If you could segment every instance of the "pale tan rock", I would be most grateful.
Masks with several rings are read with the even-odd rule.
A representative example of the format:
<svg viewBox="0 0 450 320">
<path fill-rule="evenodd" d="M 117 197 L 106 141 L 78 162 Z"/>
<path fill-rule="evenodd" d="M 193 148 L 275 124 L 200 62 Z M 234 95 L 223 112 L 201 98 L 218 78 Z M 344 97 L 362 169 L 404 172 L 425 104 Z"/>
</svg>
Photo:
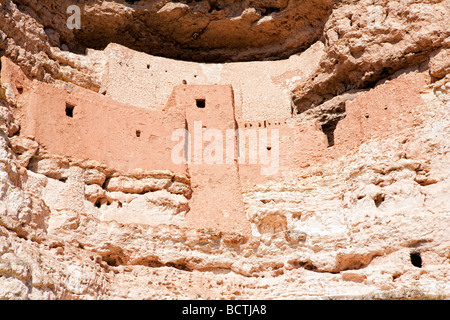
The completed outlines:
<svg viewBox="0 0 450 320">
<path fill-rule="evenodd" d="M 144 189 L 144 185 L 142 181 L 135 179 L 134 179 L 127 177 L 119 177 L 115 178 L 110 178 L 106 184 L 106 190 L 109 191 L 119 191 L 127 193 L 137 193 L 135 194 L 143 193 Z"/>
<path fill-rule="evenodd" d="M 165 18 L 170 19 L 177 19 L 179 18 L 185 13 L 189 10 L 189 6 L 185 4 L 181 3 L 177 3 L 169 2 L 163 6 L 157 13 L 162 14 Z"/>
<path fill-rule="evenodd" d="M 14 137 L 11 138 L 12 150 L 14 153 L 18 155 L 19 163 L 22 167 L 27 167 L 31 158 L 35 155 L 37 150 L 39 146 L 38 143 L 31 139 L 14 136 Z"/>
<path fill-rule="evenodd" d="M 104 183 L 106 179 L 106 174 L 103 172 L 99 170 L 95 169 L 88 169 L 84 172 L 84 176 L 85 182 L 87 185 L 96 184 L 102 186 Z"/>
<path fill-rule="evenodd" d="M 64 10 L 57 11 L 53 1 L 29 2 L 0 2 L 0 52 L 2 56 L 0 102 L 0 299 L 431 299 L 448 299 L 450 292 L 449 180 L 450 80 L 448 73 L 448 1 L 391 1 L 374 5 L 371 1 L 348 2 L 310 1 L 229 1 L 225 4 L 203 1 L 186 4 L 167 1 L 142 2 L 137 6 L 114 2 L 85 6 L 85 26 L 100 32 L 95 39 L 85 34 L 84 38 L 66 30 Z M 190 166 L 170 167 L 170 131 L 159 119 L 189 127 L 198 115 L 208 126 L 220 128 L 280 128 L 280 171 L 274 177 L 261 177 L 258 167 L 232 164 L 226 167 Z M 147 36 L 145 23 L 136 28 L 143 36 L 139 44 L 131 33 L 123 39 L 123 29 L 136 21 L 135 14 L 153 14 L 152 28 L 158 28 L 160 37 Z M 129 44 L 165 56 L 201 61 L 197 63 L 152 56 L 125 48 Z M 87 46 L 107 46 L 112 39 L 120 43 L 79 54 Z M 222 62 L 291 57 L 281 61 Z M 206 110 L 197 110 L 195 99 L 206 99 Z M 75 103 L 75 118 L 64 112 Z M 83 116 L 86 123 L 73 124 Z M 160 133 L 163 142 L 154 143 Z"/>
<path fill-rule="evenodd" d="M 429 64 L 430 70 L 430 74 L 435 77 L 439 78 L 443 78 L 445 76 L 450 73 L 450 49 L 448 48 L 444 48 L 440 49 L 436 50 L 438 51 L 432 53 Z"/>
</svg>

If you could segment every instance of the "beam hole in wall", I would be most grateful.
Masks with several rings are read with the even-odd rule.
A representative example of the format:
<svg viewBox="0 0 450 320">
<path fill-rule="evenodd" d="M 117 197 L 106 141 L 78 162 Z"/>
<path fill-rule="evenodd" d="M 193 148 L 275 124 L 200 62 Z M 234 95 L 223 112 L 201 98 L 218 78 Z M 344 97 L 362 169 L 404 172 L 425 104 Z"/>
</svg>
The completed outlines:
<svg viewBox="0 0 450 320">
<path fill-rule="evenodd" d="M 267 15 L 271 15 L 273 13 L 278 13 L 280 12 L 280 8 L 274 7 L 267 7 L 269 8 L 265 8 L 265 10 L 264 14 Z"/>
<path fill-rule="evenodd" d="M 68 177 L 62 177 L 58 179 L 60 181 L 64 183 L 66 183 L 68 179 Z"/>
<path fill-rule="evenodd" d="M 334 132 L 336 128 L 338 121 L 331 121 L 321 126 L 322 130 L 327 137 L 327 141 L 328 147 L 332 147 L 334 144 Z"/>
<path fill-rule="evenodd" d="M 74 114 L 74 110 L 75 106 L 69 103 L 66 103 L 65 112 L 67 117 L 73 118 Z"/>
<path fill-rule="evenodd" d="M 415 267 L 422 268 L 422 260 L 420 252 L 411 252 L 410 254 L 410 258 L 411 262 Z"/>
<path fill-rule="evenodd" d="M 221 6 L 220 6 L 216 3 L 215 2 L 211 2 L 210 4 L 210 8 L 208 12 L 208 13 L 212 13 L 213 11 L 217 11 L 217 12 L 222 10 Z"/>
<path fill-rule="evenodd" d="M 17 86 L 16 87 L 16 88 L 19 94 L 23 94 L 23 87 L 19 85 Z"/>
<path fill-rule="evenodd" d="M 19 124 L 16 130 L 18 130 L 14 132 L 14 131 L 11 132 L 13 136 L 20 136 L 21 131 L 21 127 Z"/>
<path fill-rule="evenodd" d="M 206 100 L 204 99 L 196 99 L 196 104 L 197 108 L 205 108 L 206 106 Z"/>
<path fill-rule="evenodd" d="M 138 137 L 138 139 L 141 135 L 141 130 L 136 130 L 136 137 Z"/>
<path fill-rule="evenodd" d="M 377 194 L 374 198 L 374 202 L 376 207 L 378 208 L 384 201 L 385 200 L 385 196 L 382 194 Z"/>
</svg>

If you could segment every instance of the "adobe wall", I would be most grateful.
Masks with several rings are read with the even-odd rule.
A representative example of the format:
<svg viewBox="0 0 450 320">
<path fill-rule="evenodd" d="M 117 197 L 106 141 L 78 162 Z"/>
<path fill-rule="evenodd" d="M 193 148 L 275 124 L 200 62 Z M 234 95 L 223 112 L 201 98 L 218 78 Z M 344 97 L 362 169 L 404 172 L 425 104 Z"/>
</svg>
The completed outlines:
<svg viewBox="0 0 450 320">
<path fill-rule="evenodd" d="M 116 102 L 110 98 L 79 87 L 74 87 L 70 93 L 63 89 L 37 81 L 31 81 L 21 76 L 21 70 L 5 58 L 2 62 L 2 77 L 5 83 L 10 83 L 15 91 L 17 101 L 22 107 L 18 115 L 21 119 L 21 136 L 31 136 L 49 153 L 79 160 L 94 160 L 106 164 L 108 168 L 127 174 L 139 169 L 151 171 L 158 170 L 168 170 L 181 175 L 189 175 L 193 193 L 189 203 L 190 210 L 186 215 L 186 225 L 196 228 L 207 228 L 216 227 L 223 231 L 251 235 L 250 224 L 246 218 L 236 162 L 220 164 L 206 164 L 201 159 L 198 164 L 192 159 L 191 163 L 175 163 L 172 158 L 172 152 L 180 142 L 171 138 L 176 129 L 194 128 L 196 121 L 201 121 L 204 128 L 212 128 L 222 131 L 224 136 L 227 129 L 235 130 L 234 101 L 232 86 L 205 86 L 183 85 L 172 88 L 172 97 L 165 108 L 160 110 L 136 107 Z M 206 108 L 198 108 L 196 99 L 204 99 Z M 114 220 L 123 221 L 128 217 L 125 213 L 122 218 L 116 215 Z M 233 156 L 237 153 L 234 146 Z"/>
<path fill-rule="evenodd" d="M 192 196 L 190 203 L 191 210 L 186 215 L 187 221 L 190 226 L 208 228 L 215 227 L 225 232 L 236 232 L 247 235 L 251 235 L 250 223 L 246 217 L 236 160 L 237 140 L 233 137 L 233 145 L 229 148 L 231 161 L 227 162 L 225 158 L 227 157 L 225 149 L 220 161 L 216 159 L 217 163 L 209 163 L 207 156 L 211 154 L 215 155 L 214 151 L 209 153 L 207 149 L 211 147 L 215 140 L 207 141 L 207 137 L 202 134 L 208 129 L 213 129 L 222 136 L 224 140 L 217 140 L 217 146 L 223 150 L 226 146 L 226 138 L 227 130 L 235 132 L 236 126 L 233 89 L 230 85 L 183 85 L 174 87 L 170 107 L 185 111 L 186 125 L 190 135 L 190 144 L 189 173 L 191 178 Z M 198 107 L 197 100 L 203 101 L 202 109 Z"/>
<path fill-rule="evenodd" d="M 116 44 L 111 44 L 105 49 L 104 53 L 107 64 L 103 77 L 101 91 L 115 100 L 127 104 L 146 108 L 159 107 L 165 105 L 175 85 L 181 85 L 184 80 L 187 84 L 202 85 L 211 85 L 215 84 L 226 85 L 231 84 L 234 90 L 236 113 L 237 121 L 259 121 L 284 120 L 291 117 L 291 107 L 290 86 L 296 81 L 306 80 L 315 68 L 323 54 L 323 45 L 319 42 L 301 54 L 291 56 L 288 60 L 210 64 L 181 61 L 158 57 L 135 51 Z"/>
<path fill-rule="evenodd" d="M 334 145 L 330 147 L 325 134 L 316 121 L 300 122 L 295 119 L 268 121 L 243 121 L 236 118 L 235 104 L 236 99 L 232 85 L 179 85 L 174 87 L 164 107 L 142 108 L 119 103 L 109 97 L 78 87 L 69 92 L 51 85 L 27 79 L 18 68 L 6 58 L 2 58 L 2 82 L 9 83 L 6 94 L 15 96 L 21 108 L 21 135 L 34 137 L 49 153 L 80 159 L 90 159 L 105 163 L 109 167 L 126 173 L 138 168 L 149 170 L 169 170 L 181 174 L 190 173 L 193 194 L 189 204 L 191 209 L 186 217 L 188 225 L 202 228 L 217 227 L 231 232 L 250 233 L 250 225 L 245 215 L 242 194 L 257 185 L 289 178 L 297 179 L 304 169 L 315 164 L 324 163 L 353 151 L 368 139 L 388 137 L 404 130 L 409 130 L 421 121 L 415 117 L 414 110 L 423 104 L 420 93 L 427 83 L 427 76 L 422 74 L 409 74 L 390 81 L 370 91 L 359 94 L 355 100 L 346 103 L 346 117 L 338 123 L 334 133 Z M 237 164 L 237 140 L 233 152 L 233 162 L 220 164 L 196 163 L 192 157 L 190 164 L 177 164 L 172 161 L 172 151 L 180 142 L 171 140 L 174 130 L 188 128 L 192 133 L 198 120 L 202 121 L 203 130 L 216 129 L 226 136 L 226 130 L 244 129 L 269 129 L 269 141 L 272 128 L 279 131 L 279 161 L 276 173 L 268 176 L 262 174 L 261 170 L 268 165 L 243 163 Z M 266 146 L 268 153 L 277 151 L 268 142 Z M 65 111 L 68 106 L 75 107 L 70 117 Z M 199 108 L 196 100 L 205 100 L 204 108 Z M 203 152 L 209 143 L 201 146 Z"/>
<path fill-rule="evenodd" d="M 374 89 L 359 94 L 355 100 L 346 102 L 346 117 L 338 123 L 334 132 L 334 146 L 328 147 L 327 139 L 320 126 L 316 124 L 299 123 L 295 124 L 298 129 L 293 136 L 296 141 L 292 156 L 295 160 L 291 165 L 304 168 L 316 163 L 325 162 L 331 159 L 336 159 L 357 149 L 362 143 L 371 139 L 381 139 L 398 135 L 420 124 L 420 120 L 416 115 L 416 109 L 424 105 L 420 93 L 427 84 L 428 75 L 411 73 L 400 77 L 378 86 Z"/>
<path fill-rule="evenodd" d="M 362 142 L 370 139 L 377 138 L 383 139 L 400 133 L 401 131 L 410 130 L 415 126 L 419 125 L 421 120 L 417 117 L 415 109 L 422 106 L 424 102 L 420 94 L 429 83 L 429 76 L 422 73 L 407 74 L 378 86 L 370 91 L 359 94 L 356 99 L 346 104 L 346 118 L 339 122 L 335 131 L 336 153 L 341 154 L 347 150 L 358 146 Z"/>
<path fill-rule="evenodd" d="M 22 72 L 6 58 L 2 58 L 2 81 L 15 83 L 15 93 L 16 99 L 23 107 L 19 116 L 21 120 L 21 136 L 32 136 L 51 154 L 71 157 L 77 159 L 96 160 L 105 164 L 110 168 L 125 173 L 131 173 L 134 169 L 139 168 L 146 170 L 167 170 L 184 175 L 187 171 L 187 166 L 174 164 L 171 160 L 171 150 L 177 143 L 170 140 L 173 130 L 185 127 L 185 115 L 175 110 L 163 112 L 155 110 L 133 107 L 116 102 L 110 98 L 79 87 L 74 87 L 70 93 L 63 89 L 37 81 L 31 81 L 19 76 Z M 73 108 L 71 117 L 66 114 L 66 108 Z"/>
<path fill-rule="evenodd" d="M 276 175 L 264 176 L 260 174 L 262 166 L 245 164 L 239 166 L 240 179 L 243 190 L 254 187 L 255 185 L 285 179 L 296 178 L 308 167 L 335 159 L 355 151 L 364 142 L 371 139 L 381 139 L 394 136 L 412 128 L 420 124 L 420 119 L 416 118 L 415 110 L 423 105 L 423 101 L 419 93 L 427 86 L 428 75 L 411 73 L 392 80 L 369 91 L 359 94 L 355 100 L 346 102 L 346 117 L 338 123 L 334 132 L 334 146 L 329 146 L 326 134 L 322 130 L 321 126 L 315 121 L 299 122 L 294 119 L 283 121 L 267 122 L 251 122 L 239 124 L 240 126 L 244 125 L 248 128 L 259 128 L 278 129 L 280 138 L 279 149 L 279 169 Z"/>
</svg>

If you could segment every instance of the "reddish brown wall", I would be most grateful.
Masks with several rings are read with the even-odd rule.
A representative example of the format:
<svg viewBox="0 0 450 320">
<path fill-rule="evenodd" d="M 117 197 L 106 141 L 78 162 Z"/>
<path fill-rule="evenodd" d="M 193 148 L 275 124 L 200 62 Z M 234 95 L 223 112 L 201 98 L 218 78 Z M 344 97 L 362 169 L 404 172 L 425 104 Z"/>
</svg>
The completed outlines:
<svg viewBox="0 0 450 320">
<path fill-rule="evenodd" d="M 33 136 L 49 153 L 79 159 L 96 160 L 124 173 L 128 173 L 137 168 L 148 170 L 169 170 L 181 174 L 186 174 L 187 168 L 186 164 L 176 165 L 171 160 L 171 151 L 177 142 L 171 141 L 171 135 L 174 130 L 185 126 L 185 117 L 183 113 L 177 112 L 173 109 L 164 112 L 132 107 L 118 103 L 109 98 L 76 86 L 71 93 L 51 85 L 40 82 L 20 79 L 20 86 L 24 88 L 22 94 L 16 93 L 17 100 L 23 106 L 21 114 L 21 135 Z M 66 105 L 74 106 L 72 118 L 66 115 Z M 8 67 L 2 68 L 3 82 L 9 78 Z"/>
<path fill-rule="evenodd" d="M 316 121 L 304 122 L 288 121 L 286 125 L 283 121 L 278 125 L 272 124 L 266 128 L 280 130 L 280 164 L 278 173 L 273 176 L 264 176 L 260 175 L 261 166 L 244 164 L 239 167 L 241 183 L 244 189 L 249 188 L 259 183 L 264 183 L 270 180 L 276 180 L 285 179 L 288 175 L 297 176 L 303 169 L 313 165 L 323 163 L 342 156 L 355 150 L 365 141 L 372 139 L 380 139 L 397 134 L 401 131 L 410 130 L 421 122 L 416 116 L 414 110 L 424 104 L 419 92 L 427 85 L 427 76 L 423 74 L 411 74 L 390 81 L 358 96 L 355 100 L 346 104 L 346 117 L 339 122 L 334 132 L 334 146 L 328 147 L 327 137 L 322 130 L 320 125 Z M 264 126 L 263 122 L 252 123 L 252 128 Z M 250 123 L 241 123 L 239 127 L 250 127 Z"/>
<path fill-rule="evenodd" d="M 236 123 L 232 85 L 188 85 L 176 86 L 164 110 L 151 110 L 123 105 L 99 94 L 77 87 L 70 93 L 54 86 L 25 78 L 19 69 L 8 60 L 3 58 L 2 81 L 11 83 L 18 102 L 22 107 L 22 135 L 32 135 L 50 153 L 70 157 L 100 161 L 115 169 L 126 172 L 139 168 L 150 170 L 170 170 L 180 174 L 189 171 L 194 195 L 190 202 L 191 210 L 187 216 L 188 224 L 198 227 L 219 227 L 223 230 L 250 233 L 250 226 L 246 218 L 241 193 L 258 184 L 273 180 L 285 179 L 287 175 L 295 176 L 307 167 L 339 157 L 357 148 L 367 139 L 388 137 L 419 124 L 413 111 L 423 103 L 419 93 L 426 84 L 428 78 L 421 74 L 413 74 L 398 78 L 360 95 L 352 102 L 346 103 L 346 117 L 339 122 L 334 133 L 335 145 L 328 147 L 327 138 L 317 122 L 297 122 L 293 119 L 287 121 L 266 123 Z M 179 141 L 172 141 L 173 130 L 189 128 L 192 134 L 195 122 L 201 120 L 204 129 L 218 129 L 225 138 L 227 129 L 279 129 L 279 170 L 272 176 L 261 175 L 261 164 L 236 164 L 236 142 L 234 152 L 233 163 L 213 164 L 200 163 L 176 164 L 172 161 L 172 151 Z M 65 110 L 67 104 L 75 106 L 73 117 L 67 117 Z M 197 108 L 196 99 L 206 99 L 206 108 Z M 140 136 L 136 137 L 136 131 L 140 131 Z"/>
<path fill-rule="evenodd" d="M 234 96 L 231 85 L 217 85 L 211 86 L 188 85 L 174 87 L 173 96 L 175 96 L 175 107 L 185 111 L 187 127 L 193 139 L 195 122 L 200 120 L 204 130 L 209 129 L 215 129 L 220 131 L 223 137 L 222 144 L 224 151 L 222 164 L 207 164 L 203 158 L 197 164 L 192 146 L 191 151 L 191 161 L 189 165 L 189 171 L 191 178 L 191 185 L 193 189 L 193 195 L 190 204 L 191 210 L 187 215 L 188 222 L 193 226 L 200 227 L 219 227 L 224 231 L 250 234 L 250 224 L 246 218 L 239 178 L 238 168 L 236 162 L 236 144 L 234 140 L 233 155 L 233 163 L 226 163 L 226 145 L 225 138 L 227 129 L 235 130 Z M 197 108 L 196 99 L 205 99 L 205 108 Z M 202 150 L 211 145 L 210 141 L 204 141 Z M 195 143 L 192 139 L 191 146 Z"/>
<path fill-rule="evenodd" d="M 423 101 L 419 93 L 427 86 L 428 77 L 423 74 L 411 74 L 392 80 L 369 91 L 361 94 L 353 101 L 347 103 L 346 108 L 347 117 L 339 123 L 335 131 L 336 151 L 340 155 L 350 148 L 359 146 L 364 141 L 374 138 L 384 138 L 397 134 L 401 131 L 408 130 L 414 126 L 418 125 L 420 122 L 416 115 L 415 109 L 423 105 Z"/>
</svg>

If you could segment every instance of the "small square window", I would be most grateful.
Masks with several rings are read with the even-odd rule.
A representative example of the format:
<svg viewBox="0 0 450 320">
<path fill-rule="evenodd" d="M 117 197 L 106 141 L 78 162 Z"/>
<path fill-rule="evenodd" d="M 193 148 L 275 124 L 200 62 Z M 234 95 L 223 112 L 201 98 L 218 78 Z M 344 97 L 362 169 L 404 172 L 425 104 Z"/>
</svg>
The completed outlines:
<svg viewBox="0 0 450 320">
<path fill-rule="evenodd" d="M 206 106 L 206 100 L 204 99 L 196 99 L 196 106 L 199 108 L 205 108 Z"/>
<path fill-rule="evenodd" d="M 74 110 L 75 106 L 71 104 L 67 103 L 66 102 L 66 106 L 65 110 L 66 116 L 71 117 L 69 118 L 73 118 L 74 112 Z"/>
</svg>

